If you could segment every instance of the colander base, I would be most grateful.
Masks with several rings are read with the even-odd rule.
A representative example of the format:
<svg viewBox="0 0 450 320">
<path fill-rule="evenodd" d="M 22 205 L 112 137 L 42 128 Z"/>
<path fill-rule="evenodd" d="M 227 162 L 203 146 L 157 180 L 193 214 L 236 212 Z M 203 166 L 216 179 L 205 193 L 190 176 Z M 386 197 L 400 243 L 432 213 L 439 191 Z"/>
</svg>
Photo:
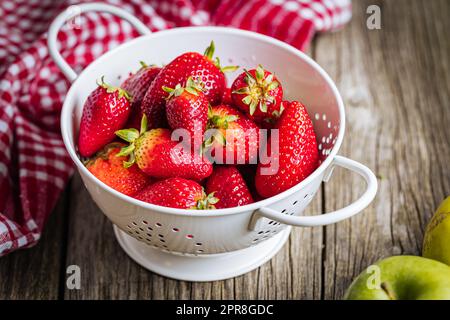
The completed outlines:
<svg viewBox="0 0 450 320">
<path fill-rule="evenodd" d="M 291 227 L 289 227 L 267 240 L 257 245 L 244 249 L 223 254 L 214 254 L 210 255 L 206 254 L 199 256 L 185 256 L 162 251 L 149 246 L 135 239 L 124 232 L 114 225 L 114 232 L 117 240 L 122 248 L 132 259 L 145 268 L 156 273 L 169 278 L 186 281 L 194 281 L 198 282 L 222 280 L 235 277 L 248 272 L 260 266 L 269 260 L 280 250 L 287 240 L 291 231 Z"/>
</svg>

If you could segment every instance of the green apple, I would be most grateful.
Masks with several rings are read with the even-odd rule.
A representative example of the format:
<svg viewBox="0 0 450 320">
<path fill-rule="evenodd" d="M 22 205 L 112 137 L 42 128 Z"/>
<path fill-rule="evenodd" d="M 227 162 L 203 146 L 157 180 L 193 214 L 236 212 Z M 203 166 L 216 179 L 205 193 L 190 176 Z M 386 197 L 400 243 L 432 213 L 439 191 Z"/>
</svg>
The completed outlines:
<svg viewBox="0 0 450 320">
<path fill-rule="evenodd" d="M 423 250 L 422 254 L 424 257 L 440 261 L 450 266 L 450 195 L 441 204 L 430 221 L 426 229 L 424 237 Z"/>
<path fill-rule="evenodd" d="M 421 257 L 411 256 L 394 256 L 382 260 L 369 267 L 356 278 L 348 289 L 344 298 L 350 300 L 450 300 L 450 266 L 437 261 Z"/>
</svg>

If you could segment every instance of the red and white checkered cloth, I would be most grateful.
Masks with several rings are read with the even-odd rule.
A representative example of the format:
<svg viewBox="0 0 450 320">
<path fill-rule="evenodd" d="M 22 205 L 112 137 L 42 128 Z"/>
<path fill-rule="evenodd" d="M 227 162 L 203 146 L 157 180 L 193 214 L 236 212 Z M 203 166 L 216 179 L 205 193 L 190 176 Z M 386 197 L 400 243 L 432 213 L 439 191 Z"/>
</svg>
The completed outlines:
<svg viewBox="0 0 450 320">
<path fill-rule="evenodd" d="M 84 1 L 54 0 L 1 0 L 0 6 L 0 256 L 19 248 L 31 246 L 37 242 L 46 221 L 73 170 L 72 164 L 62 142 L 59 131 L 59 114 L 69 83 L 50 58 L 46 45 L 46 32 L 53 18 L 66 7 Z M 180 26 L 195 25 L 213 25 L 230 26 L 256 31 L 285 41 L 301 49 L 305 49 L 315 32 L 334 30 L 345 24 L 351 17 L 351 0 L 237 0 L 109 0 L 108 3 L 117 5 L 132 13 L 154 31 Z M 58 36 L 64 57 L 78 72 L 106 51 L 138 35 L 129 24 L 107 14 L 88 13 L 81 18 L 80 28 L 64 28 Z"/>
</svg>

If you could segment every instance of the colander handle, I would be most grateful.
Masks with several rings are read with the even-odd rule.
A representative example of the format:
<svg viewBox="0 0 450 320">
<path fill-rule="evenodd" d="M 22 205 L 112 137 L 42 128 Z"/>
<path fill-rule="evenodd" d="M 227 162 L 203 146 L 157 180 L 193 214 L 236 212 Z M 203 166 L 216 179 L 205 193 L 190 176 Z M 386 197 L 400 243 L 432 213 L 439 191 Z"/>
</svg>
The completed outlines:
<svg viewBox="0 0 450 320">
<path fill-rule="evenodd" d="M 364 209 L 371 203 L 375 196 L 377 191 L 377 180 L 373 172 L 368 168 L 360 163 L 342 156 L 335 156 L 331 166 L 337 166 L 345 168 L 362 176 L 366 182 L 367 186 L 365 191 L 360 198 L 355 201 L 351 204 L 341 209 L 320 215 L 306 216 L 292 216 L 277 211 L 270 208 L 264 207 L 258 210 L 257 214 L 264 217 L 289 225 L 307 227 L 329 225 L 346 219 L 360 212 Z"/>
<path fill-rule="evenodd" d="M 57 16 L 50 26 L 49 30 L 47 43 L 50 55 L 58 67 L 70 82 L 72 82 L 77 78 L 77 74 L 62 57 L 57 46 L 57 36 L 60 30 L 65 23 L 83 13 L 95 11 L 96 12 L 106 12 L 117 16 L 127 21 L 142 35 L 146 35 L 151 33 L 150 29 L 145 26 L 144 24 L 131 14 L 126 11 L 114 6 L 109 5 L 102 3 L 88 3 L 86 4 L 74 5 L 69 7 Z"/>
</svg>

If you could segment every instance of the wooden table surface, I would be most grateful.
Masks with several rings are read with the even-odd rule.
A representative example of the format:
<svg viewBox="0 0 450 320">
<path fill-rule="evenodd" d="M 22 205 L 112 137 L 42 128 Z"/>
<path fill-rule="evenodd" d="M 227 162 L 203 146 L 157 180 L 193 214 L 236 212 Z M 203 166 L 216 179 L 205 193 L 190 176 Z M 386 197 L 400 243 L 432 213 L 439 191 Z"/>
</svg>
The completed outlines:
<svg viewBox="0 0 450 320">
<path fill-rule="evenodd" d="M 450 1 L 444 0 L 360 1 L 354 0 L 353 21 L 341 31 L 316 37 L 308 52 L 334 79 L 343 96 L 346 106 L 347 125 L 345 139 L 339 153 L 368 165 L 379 176 L 379 191 L 372 205 L 361 214 L 343 222 L 331 226 L 312 228 L 296 228 L 285 246 L 271 261 L 254 271 L 230 280 L 207 283 L 194 283 L 175 281 L 153 274 L 133 262 L 120 248 L 113 234 L 112 225 L 93 202 L 82 184 L 78 175 L 74 176 L 53 213 L 38 245 L 31 249 L 18 251 L 0 259 L 0 299 L 262 299 L 340 299 L 352 279 L 370 264 L 383 257 L 400 254 L 420 254 L 424 229 L 435 208 L 450 192 L 450 43 L 449 39 L 450 23 Z M 364 186 L 358 177 L 336 169 L 331 181 L 323 186 L 307 212 L 323 212 L 339 208 L 356 199 Z M 66 289 L 66 267 L 73 264 L 81 267 L 81 290 Z M 368 30 L 366 8 L 373 4 L 380 5 L 382 30 Z"/>
</svg>

